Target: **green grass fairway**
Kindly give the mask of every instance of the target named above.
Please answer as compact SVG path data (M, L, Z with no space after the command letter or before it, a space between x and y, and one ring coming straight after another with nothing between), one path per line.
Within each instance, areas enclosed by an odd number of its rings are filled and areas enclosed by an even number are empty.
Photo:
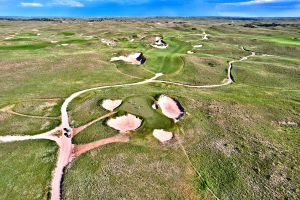
M281 44L290 45L300 45L300 38L296 38L282 37L276 36L278 37L269 37L264 40L268 41Z
M166 38L166 42L168 43L170 47L166 49L156 49L154 48L150 50L146 51L145 56L146 54L147 60L144 66L145 67L150 70L157 73L157 72L161 72L165 74L174 73L179 71L184 67L185 63L183 56L183 54L186 54L188 50L192 48L190 44L179 40L174 38Z

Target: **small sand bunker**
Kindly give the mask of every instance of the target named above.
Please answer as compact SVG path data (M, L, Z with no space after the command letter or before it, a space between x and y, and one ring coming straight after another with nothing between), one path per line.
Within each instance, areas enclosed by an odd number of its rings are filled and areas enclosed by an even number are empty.
M187 51L187 54L194 54L194 52L192 51Z
M103 100L102 105L103 108L107 110L112 111L116 108L120 106L122 104L122 100L114 100L106 99L108 100Z
M153 132L153 136L161 142L163 143L172 139L173 138L173 134L174 133L165 131L162 129L155 129Z
M158 48L163 49L168 48L168 44L164 41L162 37L156 37L155 40L155 44L151 45L152 46L156 48Z
M9 36L9 37L4 38L4 40L9 40L15 38L13 36Z
M123 56L115 57L111 58L112 63L114 61L122 61L127 62L133 64L139 65L144 63L146 59L143 55L143 53L133 53L135 54L131 54L126 57L127 56Z
M121 116L114 119L113 118L108 120L107 123L107 125L115 129L120 131L121 133L125 133L129 131L135 130L140 127L142 123L142 119L139 118L131 114L126 114L128 115Z
M107 45L108 46L116 46L117 45L115 41L106 39L101 39L101 42Z
M58 43L58 41L49 41L53 44Z
M69 46L69 44L61 44L61 46L65 46L63 47L68 46Z
M200 44L201 45L195 45L192 47L197 48L202 48L204 46Z
M157 103L159 107L162 111L163 114L169 118L174 119L175 123L176 122L182 117L184 113L184 109L183 108L180 104L180 103L170 97L163 95L162 94L159 98Z

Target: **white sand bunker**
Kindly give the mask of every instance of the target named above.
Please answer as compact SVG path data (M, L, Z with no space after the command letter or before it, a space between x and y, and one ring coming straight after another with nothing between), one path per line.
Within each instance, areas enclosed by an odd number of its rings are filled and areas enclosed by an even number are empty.
M58 43L58 41L49 41L53 44Z
M192 51L187 51L187 54L194 54L194 52Z
M126 132L134 130L140 127L142 123L142 119L139 118L131 114L126 114L128 115L121 116L114 119L112 118L107 121L107 125L115 129L120 131L122 133L126 133Z
M163 49L168 48L168 44L164 41L162 37L156 37L155 40L155 44L151 45L152 46L156 48L158 48Z
M145 58L142 53L133 53L135 54L131 54L126 57L127 56L112 57L111 59L112 63L114 61L122 61L127 62L133 64L139 65L144 63L146 59Z
M4 38L4 40L8 40L13 39L15 38L13 36L9 36L9 37Z
M153 136L161 142L163 143L172 139L173 138L173 134L174 133L165 131L162 129L155 129L153 132Z
M101 39L102 40L100 41L108 46L116 46L116 42L112 40L105 39Z
M63 47L68 46L69 46L69 44L61 44L61 46L65 46Z
M182 106L175 100L167 96L163 95L162 94L159 98L157 103L159 107L162 111L163 114L169 118L174 119L175 123L176 122L183 116L184 112L184 110Z
M116 108L120 106L122 104L122 100L114 100L106 99L108 100L103 100L102 105L103 108L107 110L112 111Z
M202 48L204 46L200 44L201 45L195 45L192 47L197 48Z

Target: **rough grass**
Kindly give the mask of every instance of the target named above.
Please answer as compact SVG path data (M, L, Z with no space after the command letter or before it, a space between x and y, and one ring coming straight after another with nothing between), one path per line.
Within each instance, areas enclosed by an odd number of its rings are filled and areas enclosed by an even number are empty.
M52 170L55 165L57 147L52 142L44 141L27 141L25 142L17 142L5 144L0 144L0 169L1 173L0 180L0 187L1 199L22 199L26 200L41 199L47 199L52 171Z

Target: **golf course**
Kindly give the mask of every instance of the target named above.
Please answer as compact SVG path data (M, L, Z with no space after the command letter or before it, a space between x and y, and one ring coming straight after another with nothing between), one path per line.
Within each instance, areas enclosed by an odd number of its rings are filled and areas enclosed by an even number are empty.
M67 199L208 199L245 199L249 200L288 199L300 199L300 20L296 18L286 19L190 18L161 17L157 18L115 18L95 19L51 18L47 20L25 19L0 19L0 199L32 200L49 199L54 200Z

